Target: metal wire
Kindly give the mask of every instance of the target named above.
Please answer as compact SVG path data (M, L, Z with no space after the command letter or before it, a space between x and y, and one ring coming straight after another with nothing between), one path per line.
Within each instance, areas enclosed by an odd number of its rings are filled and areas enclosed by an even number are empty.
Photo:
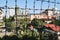
M56 0L52 1L48 0L49 1L45 0L39 0L37 1L41 1L41 5L43 1L44 2L48 2L48 7L50 7L50 3L54 4L54 9L56 6L56 4L60 4L60 2L56 2ZM29 10L44 10L46 9L42 9L42 5L41 7L40 5L41 9L37 8L39 9L34 9L36 7L34 6L33 9L31 8L27 8ZM25 8L20 8L21 10L25 10L26 9L28 3L27 2L26 0ZM6 8L9 9L13 9L15 8L9 7ZM0 8L5 9L4 7L0 7ZM34 4L35 5L36 2L34 2ZM33 0L35 1L37 0L35 0ZM59 11L60 11L60 10L59 9Z
M16 21L16 33L18 36L17 25L17 0L15 0L15 9Z
M48 10L50 6L50 0L48 0Z
M35 2L36 4L35 0L34 0L33 5L33 12L35 15Z
M9 1L6 0L6 2L5 9L6 7L5 15L5 29L6 27L5 32L5 36L6 34L7 28L7 24L6 23L7 23L6 19L7 9L7 2Z
M54 0L54 8L56 8L56 0Z
M25 10L25 15L26 13L26 9L31 10L33 10L34 15L36 13L34 12L38 10L41 11L46 9L43 9L43 3L46 2L48 3L48 10L50 7L50 3L54 4L54 8L56 8L56 5L59 4L60 4L60 2L56 2L57 0L52 1L50 0L34 0L33 4L33 8L27 8L28 4L27 6L28 3L27 0L25 2L25 8L20 8L21 10ZM9 7L7 5L8 1L6 0L5 0L6 2L6 3L5 7L0 7L0 8L5 9L6 9L5 13L5 17L6 17L7 11L7 9L15 9L16 21L16 26L17 28L17 11L16 13L17 9L16 11L17 7L16 9L17 5L17 0L15 0L15 8ZM34 8L37 6L34 4L38 1L42 2L41 3L41 4L40 8L41 6L40 10L39 8ZM7 29L6 25L7 26L6 24L7 22L5 20L5 26ZM16 34L18 35L17 30L16 28ZM60 11L60 9L58 10L56 11ZM5 34L6 36L6 32L5 30ZM55 12L55 11L54 10L54 12Z
M25 14L26 16L27 5L27 0L25 2Z

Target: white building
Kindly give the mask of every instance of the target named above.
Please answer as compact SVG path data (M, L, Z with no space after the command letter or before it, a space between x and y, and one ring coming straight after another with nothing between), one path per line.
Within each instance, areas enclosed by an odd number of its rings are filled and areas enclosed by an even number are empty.
M24 9L26 10L23 10L23 14L21 15L27 15L28 13L28 9Z
M0 9L0 10L0 22L2 22L3 16L2 12L3 13L2 9Z
M1 8L0 10L0 31L4 31L5 29L5 23L3 21L3 12Z
M15 7L17 8L15 9L17 14L18 15L22 15L21 10L19 7ZM16 14L15 13L15 15L16 15Z
M11 16L15 15L15 9L10 9L10 11L9 15Z

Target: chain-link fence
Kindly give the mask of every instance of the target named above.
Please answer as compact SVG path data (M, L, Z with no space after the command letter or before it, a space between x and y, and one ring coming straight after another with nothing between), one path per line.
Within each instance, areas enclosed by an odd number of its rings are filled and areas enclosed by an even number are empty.
M60 34L60 26L59 28L60 24L59 21L60 23L59 19L60 21L60 6L59 8L60 4L60 1L58 0L0 0L0 21L1 19L0 26L1 26L0 29L0 34L3 34L0 36L6 35L13 36L11 35L16 35L20 38L22 39L20 40L24 40L24 38L27 40L33 40L31 39L38 40L57 40L59 38L58 34ZM43 24L48 24L49 25L42 25ZM56 24L54 26L53 22L54 23ZM51 24L53 25L48 26L50 25L49 24Z

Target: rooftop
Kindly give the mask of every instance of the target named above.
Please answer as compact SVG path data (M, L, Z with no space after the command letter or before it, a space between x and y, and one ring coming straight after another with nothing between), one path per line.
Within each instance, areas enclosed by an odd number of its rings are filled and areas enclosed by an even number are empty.
M44 24L44 26L53 30L54 31L59 32L60 30L60 26L56 26L55 24Z

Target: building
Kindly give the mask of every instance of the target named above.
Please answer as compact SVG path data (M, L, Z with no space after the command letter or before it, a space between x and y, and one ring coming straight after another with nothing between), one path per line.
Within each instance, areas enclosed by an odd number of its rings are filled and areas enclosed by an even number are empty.
M0 18L1 22L3 18L3 13L2 15L3 12L1 8L0 10Z
M18 20L21 19L26 18L30 18L30 15L26 13L28 13L28 9L24 9L21 13L21 9L18 7L17 6L15 10L17 14L14 15L14 19L16 19L16 15Z
M5 23L3 21L3 11L4 10L0 9L0 31L5 31Z
M29 18L30 20L30 15L17 15L17 20L24 19L25 18ZM14 16L15 21L16 20L16 16Z
M44 13L40 14L31 14L30 16L30 20L33 20L34 18L43 19L48 19L47 15Z
M35 18L39 19L43 19L45 22L50 23L52 19L53 20L56 19L58 17L56 13L58 12L55 12L55 14L53 9L47 9L38 14L27 14L28 10L26 9L23 13L22 15L17 15L17 19L30 18L30 20L33 20ZM17 11L17 13L18 13L18 12ZM25 13L26 13L26 14L25 15ZM60 16L60 15L59 14L59 16ZM16 20L16 17L15 18Z
M9 13L10 11L9 15L11 16L15 15L15 9L9 9Z
M22 15L21 11L19 7L16 7L15 12L16 10L17 15ZM16 15L16 14L15 13L15 15Z
M54 32L56 32L58 39L59 40L60 40L60 26L56 26L55 24L44 24L44 27L48 28ZM47 29L47 31L48 31L48 30Z
M26 10L23 10L22 15L27 15L28 13L28 9L24 9Z
M29 19L33 20L34 18L43 19L56 19L57 15L56 17L57 14L54 13L53 9L47 9L45 10L39 14L31 14L31 18Z
M30 14L30 20L33 20L35 18L44 20L46 23L49 23L56 19L59 19L60 15L56 10L55 14L53 9L47 9L43 11L39 14Z

